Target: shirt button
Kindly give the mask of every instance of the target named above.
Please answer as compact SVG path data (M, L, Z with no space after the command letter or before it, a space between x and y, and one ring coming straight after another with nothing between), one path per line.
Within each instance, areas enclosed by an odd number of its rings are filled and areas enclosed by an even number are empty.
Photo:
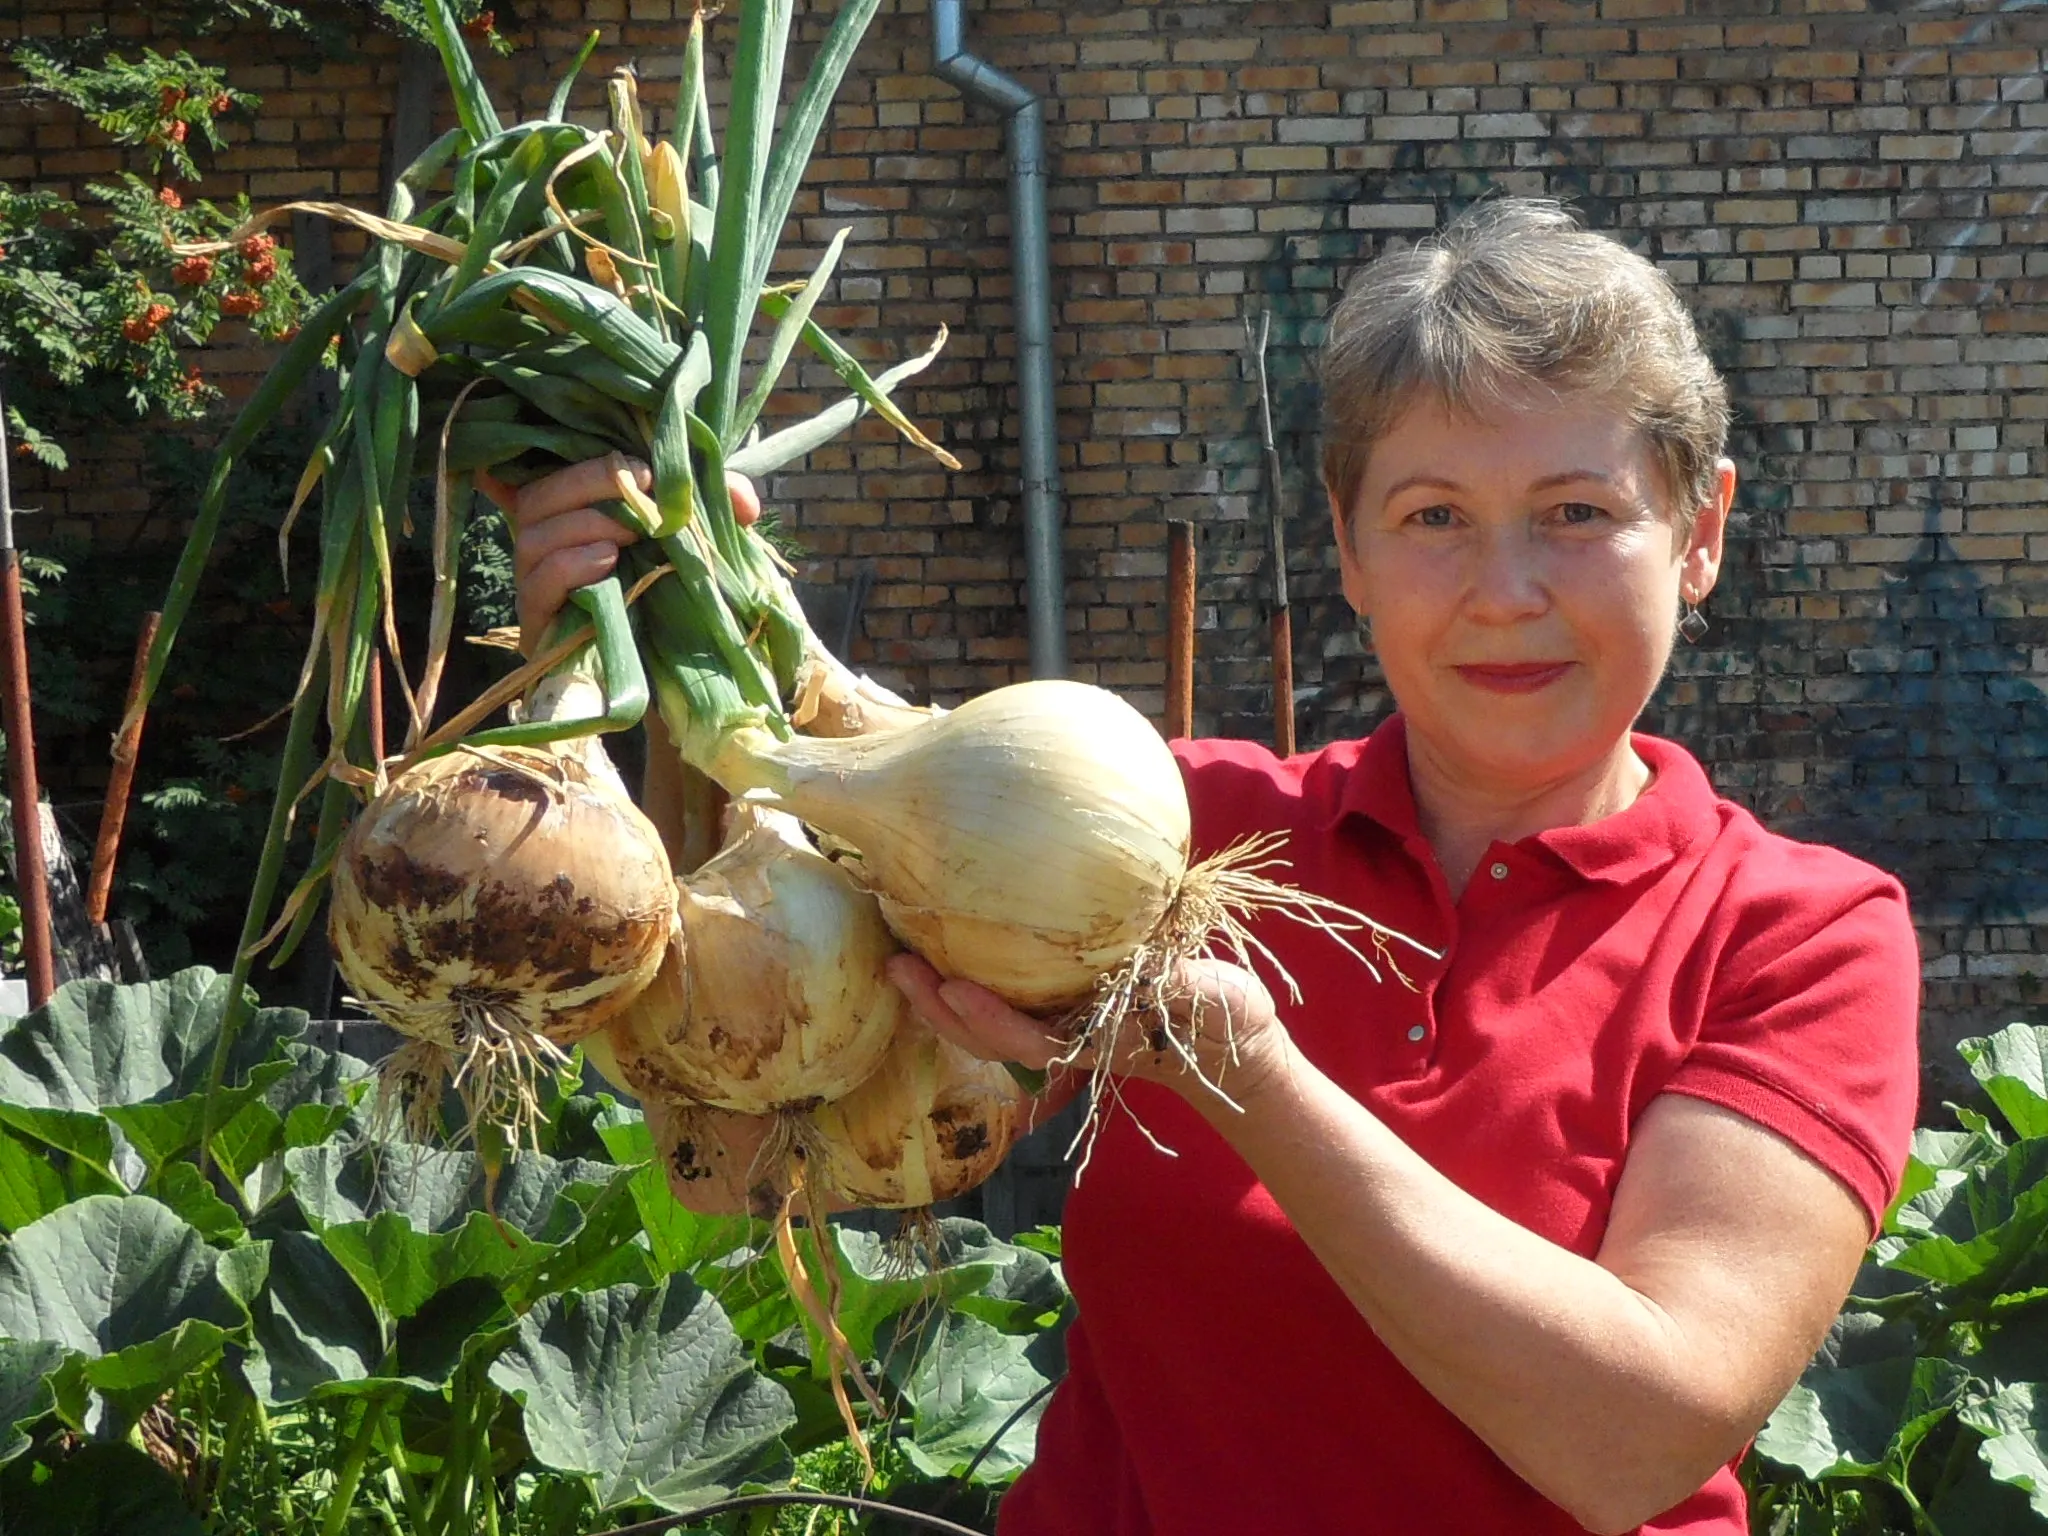
M1407 1033L1407 1037L1410 1041L1419 1043L1427 1037L1427 1027L1419 1023L1411 1027Z
M1504 880L1509 876L1509 867L1503 862L1495 862L1489 870L1491 877L1497 881Z

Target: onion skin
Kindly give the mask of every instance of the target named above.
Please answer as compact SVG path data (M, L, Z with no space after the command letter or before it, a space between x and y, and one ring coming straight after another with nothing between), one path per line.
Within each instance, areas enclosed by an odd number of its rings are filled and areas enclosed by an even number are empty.
M676 1202L696 1214L774 1216L788 1190L782 1171L760 1152L772 1133L772 1122L692 1104L653 1100L642 1104L657 1156Z
M860 850L860 872L898 938L948 976L974 980L1025 1011L1050 1012L1079 1002L1156 934L1174 903L1187 868L1191 821L1179 770L1163 740L1143 716L1104 689L1048 679L1002 688L908 730L851 739L774 741L765 731L740 732L727 739L709 769L736 794L767 791L777 804Z
M613 1034L622 1072L645 1097L686 1099L747 1115L767 1114L844 1094L877 1068L908 1009L882 968L897 947L875 902L843 869L812 847L792 817L743 806L724 850L677 887L680 935L654 981L622 1015Z
M1027 1105L1021 1090L1003 1066L971 1056L914 1020L906 1021L880 1068L850 1094L812 1110L805 1146L819 1161L830 1191L853 1205L884 1209L914 1209L961 1196L985 1181L999 1166L1021 1132Z
M598 773L575 755L503 747L485 755L458 750L408 769L359 816L336 858L329 928L339 969L355 994L403 1033L460 1050L465 1008L487 1009L562 1047L577 1042L618 1013L654 978L674 924L673 879L659 836L608 773Z

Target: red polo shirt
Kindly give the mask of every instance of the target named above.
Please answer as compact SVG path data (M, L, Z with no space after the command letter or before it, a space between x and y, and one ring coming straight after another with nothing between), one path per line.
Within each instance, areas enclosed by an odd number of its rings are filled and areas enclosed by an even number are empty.
M1377 986L1331 941L1283 920L1258 929L1301 986L1299 1005L1272 991L1301 1050L1447 1176L1493 1208L1581 1256L1597 1253L1637 1119L1660 1093L1678 1092L1728 1107L1787 1138L1844 1181L1878 1222L1905 1158L1915 1109L1918 956L1902 890L1893 879L1837 851L1782 839L1715 794L1695 760L1668 741L1635 738L1654 782L1621 814L1490 848L1456 904L1418 829L1399 717L1369 738L1281 762L1257 745L1221 740L1177 744L1193 806L1198 855L1255 831L1287 829L1292 881L1390 924L1445 954L1440 962L1396 951L1414 990L1390 978ZM1003 1504L1001 1536L1542 1536L1581 1528L1512 1473L1387 1352L1240 1159L1170 1090L1134 1082L1128 1107L1177 1157L1158 1154L1124 1115L1112 1116L1066 1209L1066 1270L1078 1303L1067 1378L1049 1401L1035 1462ZM1745 1502L1732 1469L1722 1469L1699 1493L1642 1530L1744 1536Z

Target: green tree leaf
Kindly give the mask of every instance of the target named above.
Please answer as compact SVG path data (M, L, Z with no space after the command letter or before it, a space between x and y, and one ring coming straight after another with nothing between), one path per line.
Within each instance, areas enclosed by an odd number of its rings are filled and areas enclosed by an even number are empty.
M779 1435L796 1420L787 1393L752 1369L748 1350L711 1297L685 1276L674 1276L651 1288L624 1286L541 1301L520 1323L517 1337L490 1367L490 1380L523 1402L526 1435L537 1461L553 1470L594 1479L601 1508L610 1509L644 1498L678 1512L715 1500L782 1463Z

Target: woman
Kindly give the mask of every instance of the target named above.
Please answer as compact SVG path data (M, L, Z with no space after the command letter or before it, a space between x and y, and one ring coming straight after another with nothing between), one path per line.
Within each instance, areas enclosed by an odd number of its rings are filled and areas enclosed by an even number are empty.
M1774 837L1715 793L1686 752L1629 730L1665 669L1677 622L1713 590L1733 488L1723 391L1673 290L1652 266L1543 203L1505 200L1365 269L1333 314L1325 358L1325 472L1346 597L1370 628L1399 712L1367 738L1285 761L1244 742L1179 743L1201 854L1255 831L1286 830L1293 879L1442 951L1376 988L1325 936L1273 921L1259 933L1300 984L1301 1002L1279 1006L1261 978L1218 961L1187 966L1175 1002L1229 1104L1169 1057L1130 1053L1116 1064L1130 1081L1067 1208L1066 1269L1078 1303L1067 1377L1046 1408L1035 1464L1004 1503L1004 1536L1295 1533L1743 1532L1735 1460L1821 1340L1895 1188L1916 1101L1917 948L1897 882L1839 853ZM1043 1066L1063 1048L1039 1023L907 956L895 978L930 1025L982 1056ZM526 583L539 615L563 591L547 576Z

